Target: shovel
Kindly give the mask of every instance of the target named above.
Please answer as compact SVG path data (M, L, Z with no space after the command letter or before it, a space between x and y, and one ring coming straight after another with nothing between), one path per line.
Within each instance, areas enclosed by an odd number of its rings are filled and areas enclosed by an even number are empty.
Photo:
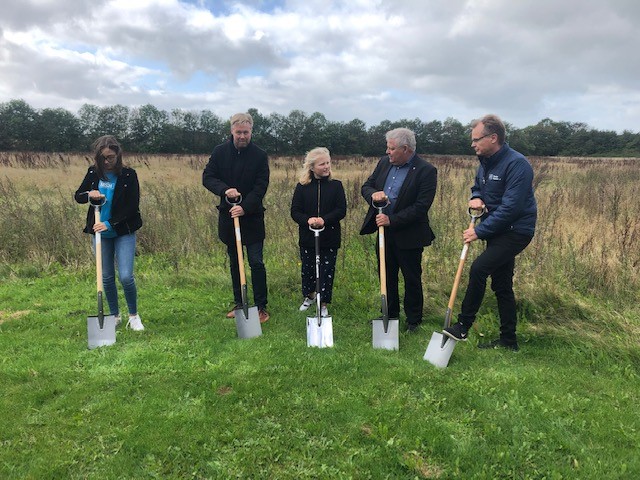
M388 308L386 276L385 239L385 227L378 227L379 259L381 302L382 319L373 319L372 324L372 340L373 348L392 350L399 350L399 318L389 319ZM387 197L385 205L376 205L372 199L372 206L378 209L378 213L382 214L384 208L390 204Z
M103 304L102 256L101 245L101 232L95 232L95 245L97 280L97 293L98 315L87 317L88 348L93 349L99 347L113 345L116 341L116 335L115 331L116 323L114 315L104 315ZM95 223L100 223L100 207L105 204L106 198L102 195L100 203L93 203L95 215Z
M261 325L260 325L258 309L256 306L250 307L248 305L247 285L244 266L243 251L240 227L238 216L233 218L240 280L242 300L242 308L234 310L238 337L243 339L248 338L253 338L262 335ZM239 205L243 199L240 195L235 202L226 197L227 202L232 206Z
M322 317L321 312L321 297L320 292L321 288L320 275L320 257L319 234L325 228L315 229L310 226L310 230L314 232L315 242L315 263L316 285L316 317L307 317L307 346L320 348L333 347L332 316Z
M430 340L423 358L431 363L436 367L443 368L447 366L454 349L456 342L443 334L439 332L434 332ZM464 265L468 251L469 243L464 243L454 281L444 321L444 328L450 327L453 308L462 274ZM478 219L486 212L486 208L480 209L471 209L470 207L468 211L471 218L469 228L473 228Z

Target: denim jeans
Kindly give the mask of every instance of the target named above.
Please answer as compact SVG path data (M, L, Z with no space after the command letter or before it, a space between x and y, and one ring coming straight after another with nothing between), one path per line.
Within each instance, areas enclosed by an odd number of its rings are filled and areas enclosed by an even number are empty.
M500 321L500 337L505 343L516 343L516 325L517 321L515 296L513 290L513 279L515 263L515 257L531 242L532 237L510 232L508 232L487 240L487 246L483 253L478 256L471 266L469 276L469 282L458 319L464 325L469 329L474 322L485 293L487 279L490 275L492 279L491 287L496 296Z
M131 315L137 314L137 291L133 272L136 244L136 233L133 233L112 238L101 238L102 250L102 275L104 292L112 315L119 315L118 295L115 277L115 268L117 263L119 279L123 289L128 308L128 313ZM95 236L94 238L94 252L95 250Z
M266 269L263 260L263 242L259 242L249 245L245 245L250 269L253 291L255 305L260 309L266 308L267 304L267 284ZM236 248L236 243L227 246L227 251L230 261L230 270L233 287L234 301L236 305L242 305L242 292L240 284L240 277L238 265L238 260Z

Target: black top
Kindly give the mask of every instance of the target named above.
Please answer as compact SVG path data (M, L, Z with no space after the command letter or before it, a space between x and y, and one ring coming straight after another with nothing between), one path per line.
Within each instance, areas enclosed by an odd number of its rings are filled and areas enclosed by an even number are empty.
M314 179L308 185L297 184L293 195L291 207L291 217L299 226L299 246L310 248L315 246L314 234L308 227L308 218L321 216L325 222L325 229L319 234L320 248L339 248L341 244L341 232L340 221L346 216L346 198L343 186L339 180L329 179Z
M430 245L435 236L429 224L428 212L435 197L437 184L437 169L427 161L414 154L412 158L412 165L401 187L392 212L388 213L390 224L386 229L386 234L392 237L399 249L414 249ZM379 161L374 171L361 188L362 195L369 207L360 232L361 235L373 233L378 230L374 220L378 211L371 204L371 196L378 191L383 191L385 182L391 166L388 156L384 156Z
M115 233L119 236L132 233L139 229L143 224L139 208L140 196L138 177L134 169L123 166L122 172L117 178L109 222ZM74 197L77 202L83 204L89 202L88 194L89 190L98 190L99 178L95 166L90 166L81 184L75 193ZM95 213L94 206L89 206L84 232L93 234L93 227L95 220Z
M231 207L226 201L224 192L230 188L236 188L242 195L242 206L246 215L239 217L242 243L246 245L264 241L265 235L263 197L266 193L269 182L269 173L268 157L266 152L251 142L246 148L240 150L236 149L231 138L227 141L215 147L203 174L203 185L209 190L220 197L220 202L217 207L219 211L218 234L221 241L228 245L233 245L235 241L233 222L228 212Z

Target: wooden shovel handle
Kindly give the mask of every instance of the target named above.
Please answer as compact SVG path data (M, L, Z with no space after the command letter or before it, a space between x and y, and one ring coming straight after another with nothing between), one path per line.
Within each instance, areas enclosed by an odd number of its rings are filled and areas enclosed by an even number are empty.
M462 250L457 270L448 305L448 309L452 310L454 305L457 294L457 292L461 278L468 250L470 244L467 242L465 242ZM468 228L474 228L477 218L478 217L474 217L473 216Z
M384 230L384 226L379 226L378 229L379 256L380 278L380 282L381 296L387 297L386 272L385 241ZM371 202L372 207L378 210L378 214L383 214L383 209L390 205L390 201L388 197L385 197L385 203L376 204L372 197Z
M380 287L381 295L387 297L386 272L385 243L384 226L378 226L379 252L379 258L380 280Z
M234 230L235 234L237 255L241 286L246 285L246 280L244 264L243 256L243 252L239 220L238 216L233 218L234 224Z
M99 293L103 291L102 266L101 234L101 232L95 232L95 244L96 264L97 286L97 292ZM95 225L101 221L100 213L100 209L99 205L94 207L95 219Z

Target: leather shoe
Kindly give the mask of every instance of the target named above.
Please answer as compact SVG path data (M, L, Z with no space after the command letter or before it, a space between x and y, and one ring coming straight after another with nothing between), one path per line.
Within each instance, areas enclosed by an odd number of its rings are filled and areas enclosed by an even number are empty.
M236 305L226 314L226 318L235 318L235 310L243 308L242 307L242 305L238 305L240 304Z

